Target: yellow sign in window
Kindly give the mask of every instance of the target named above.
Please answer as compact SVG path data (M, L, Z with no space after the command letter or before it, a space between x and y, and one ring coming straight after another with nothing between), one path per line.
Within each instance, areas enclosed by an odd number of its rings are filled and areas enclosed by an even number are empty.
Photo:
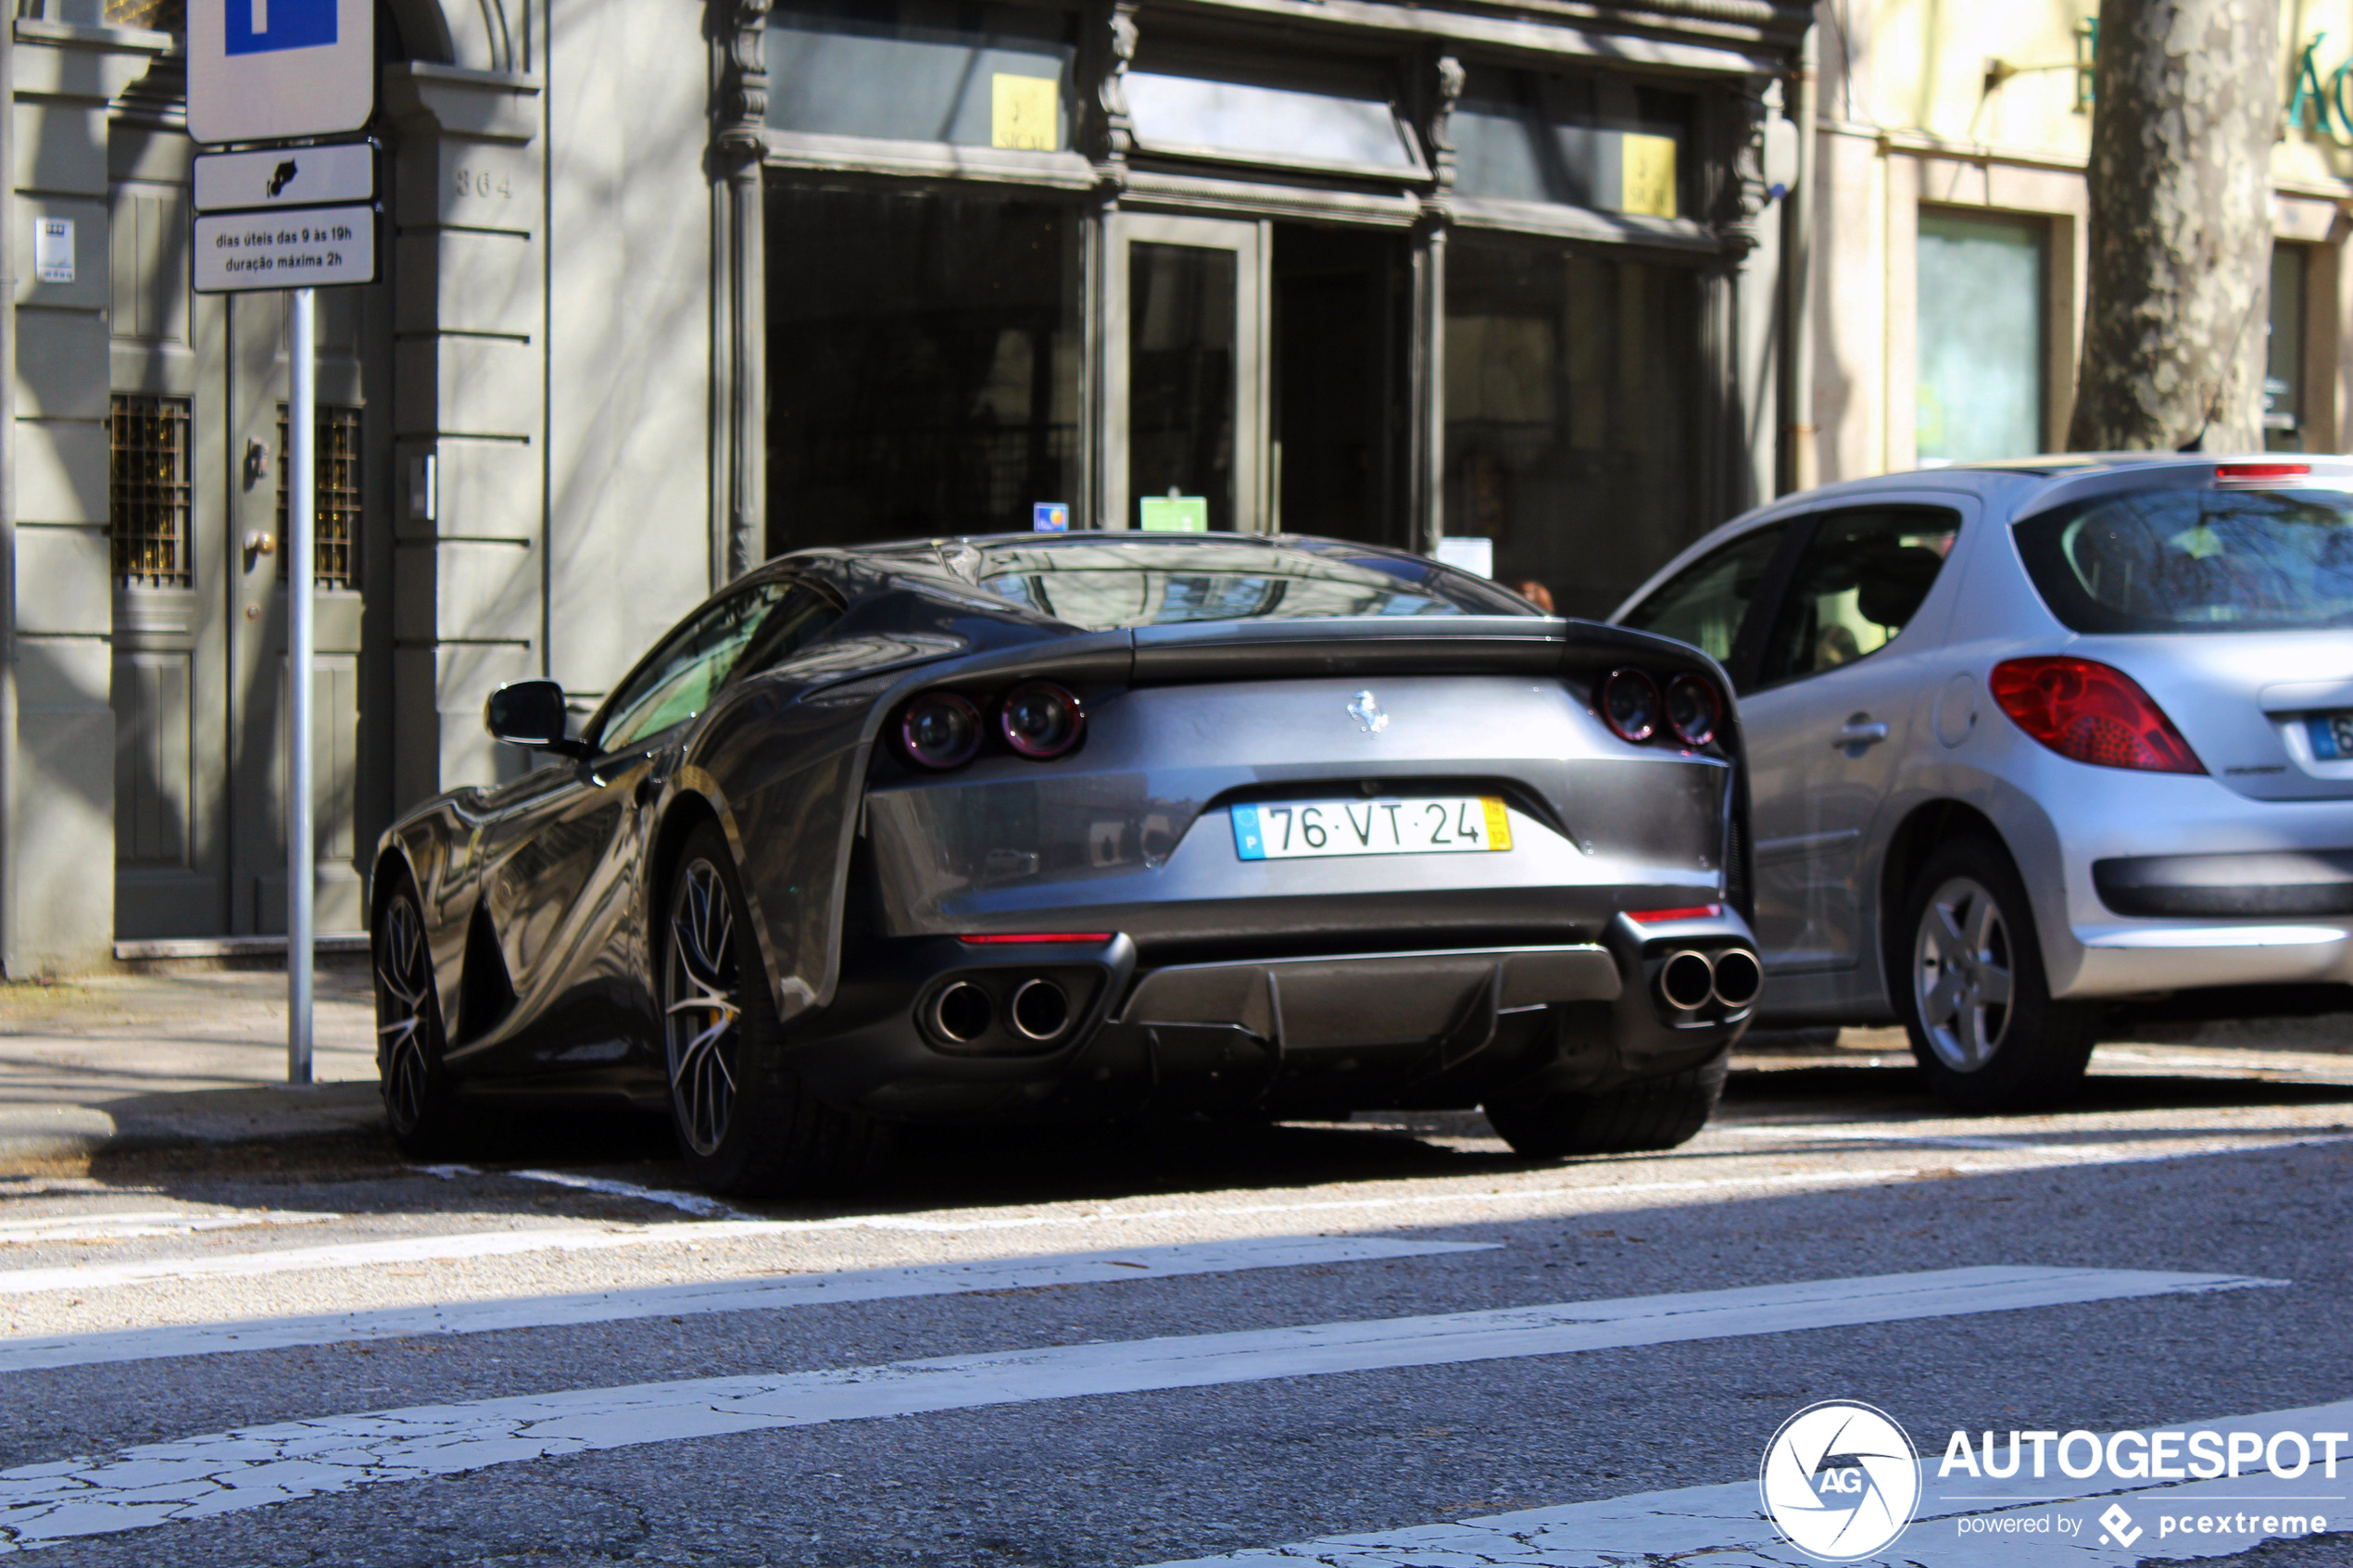
M1672 137L1629 132L1621 135L1621 189L1618 211L1664 218L1677 217L1676 142Z
M1053 80L1000 73L992 76L991 108L991 146L998 148L1029 150L1057 150L1059 146L1058 82Z

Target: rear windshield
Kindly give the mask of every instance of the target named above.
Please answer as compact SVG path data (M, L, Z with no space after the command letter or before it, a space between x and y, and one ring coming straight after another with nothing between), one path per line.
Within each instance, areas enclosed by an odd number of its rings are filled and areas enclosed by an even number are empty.
M1098 631L1158 624L1248 620L1301 620L1359 616L1531 615L1531 605L1480 580L1420 558L1287 545L1074 543L1063 545L985 546L978 577L988 590L1074 626Z
M2019 522L2015 533L2028 570L2045 602L2066 625L2083 633L2270 631L2353 625L2353 495L2326 491L2233 491L2167 489L2104 497Z

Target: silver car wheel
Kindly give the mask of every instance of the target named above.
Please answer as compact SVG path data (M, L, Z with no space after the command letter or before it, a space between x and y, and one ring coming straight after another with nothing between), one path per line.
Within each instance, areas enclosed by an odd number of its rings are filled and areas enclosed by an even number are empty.
M418 909L405 893L392 898L384 916L376 967L379 1047L387 1112L397 1129L416 1128L424 1117L429 1089L430 997L434 979Z
M732 903L718 869L708 859L697 859L685 868L674 885L670 920L664 993L664 1029L673 1107L682 1135L698 1155L712 1155L727 1135L736 1090L741 997Z
M2008 928L1994 896L1974 878L1955 876L1939 886L1924 909L1916 937L1913 971L1914 997L1920 1023L1931 1047L1944 1065L1957 1073L1975 1073L1993 1060L2007 1033L2013 992L2013 959Z

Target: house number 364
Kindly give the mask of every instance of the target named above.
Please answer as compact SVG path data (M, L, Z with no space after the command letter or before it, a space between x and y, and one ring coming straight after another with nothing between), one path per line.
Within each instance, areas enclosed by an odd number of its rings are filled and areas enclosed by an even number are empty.
M455 169L452 176L454 194L490 197L510 195L509 177L505 171L484 169L472 169L460 167Z

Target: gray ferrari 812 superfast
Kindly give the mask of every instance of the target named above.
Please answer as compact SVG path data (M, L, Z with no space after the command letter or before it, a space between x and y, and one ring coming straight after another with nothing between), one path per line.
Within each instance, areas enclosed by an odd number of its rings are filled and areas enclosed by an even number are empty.
M819 1192L856 1181L898 1126L1185 1113L1329 1119L1365 1108L1481 1108L1513 1148L1534 1159L1675 1146L1704 1124L1762 982L1750 930L1740 740L1722 671L1687 644L1548 615L1484 580L1417 556L1313 537L1133 533L957 538L790 554L743 576L686 617L580 722L554 682L521 681L490 696L487 727L541 764L503 786L453 790L411 810L382 837L370 897L384 1091L394 1132L411 1151L445 1146L472 1103L519 1094L616 1094L667 1111L694 1179L722 1193Z

